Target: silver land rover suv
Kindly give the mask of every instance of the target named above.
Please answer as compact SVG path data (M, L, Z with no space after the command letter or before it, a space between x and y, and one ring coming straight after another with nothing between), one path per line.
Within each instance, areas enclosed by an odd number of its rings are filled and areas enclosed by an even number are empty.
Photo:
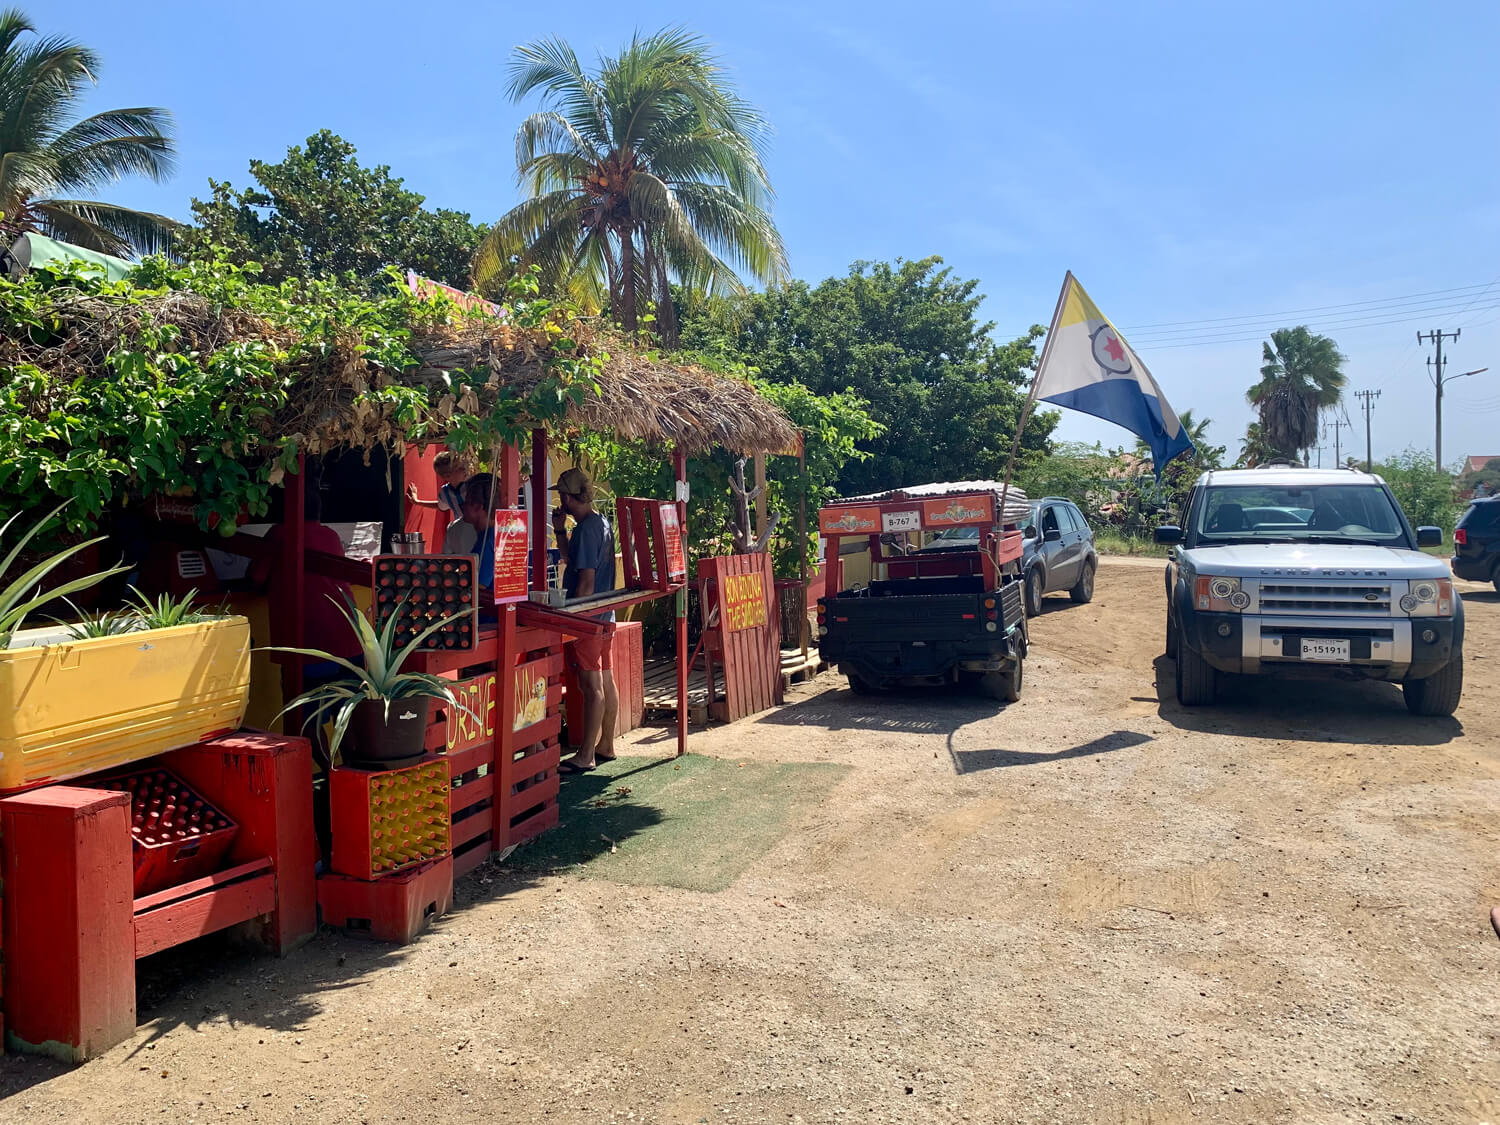
M1441 544L1442 532L1433 526L1412 529L1387 485L1379 476L1351 471L1277 468L1207 472L1199 478L1186 501L1183 525L1158 527L1155 540L1175 546L1166 573L1167 598L1166 651L1175 661L1176 693L1181 705L1213 703L1220 674L1369 677L1401 684L1408 709L1416 715L1450 716L1462 693L1463 608L1445 560L1421 553L1418 547Z

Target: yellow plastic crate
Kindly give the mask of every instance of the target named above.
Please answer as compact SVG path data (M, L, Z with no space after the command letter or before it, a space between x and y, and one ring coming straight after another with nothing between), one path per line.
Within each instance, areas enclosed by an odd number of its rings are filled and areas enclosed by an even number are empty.
M181 626L86 640L60 639L56 629L28 630L17 634L11 648L0 651L0 791L11 791L72 778L147 758L241 726L248 698L250 674L250 632L247 618L232 616Z

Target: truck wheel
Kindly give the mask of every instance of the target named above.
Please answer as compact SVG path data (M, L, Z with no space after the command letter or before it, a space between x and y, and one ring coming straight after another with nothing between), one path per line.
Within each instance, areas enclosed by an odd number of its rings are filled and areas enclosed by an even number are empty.
M979 692L986 697L1008 703L1019 701L1023 684L1023 660L1018 656L1012 659L1008 667L998 671L984 673L979 680Z
M857 695L874 695L879 693L879 689L869 681L852 670L840 667L840 671L847 677L851 690Z
M1217 690L1217 671L1199 655L1179 641L1177 654L1175 658L1175 679L1177 700L1185 707L1213 704Z
M1043 576L1039 567L1034 567L1027 575L1024 593L1025 613L1027 617L1039 616L1042 611L1042 600L1045 590Z
M1424 679L1404 682L1402 686L1404 698L1408 709L1413 715L1436 717L1452 715L1460 701L1463 683L1463 664L1461 651L1455 654L1451 662L1438 672Z
M1179 651L1179 639L1174 618L1169 607L1167 612L1165 636L1165 655L1171 659L1176 659Z
M1091 561L1086 561L1077 583L1069 592L1072 602L1085 605L1091 601L1094 589L1095 563Z

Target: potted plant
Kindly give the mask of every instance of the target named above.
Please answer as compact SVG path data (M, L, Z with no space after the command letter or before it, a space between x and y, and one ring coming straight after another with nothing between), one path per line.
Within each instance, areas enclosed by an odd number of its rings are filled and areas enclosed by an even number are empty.
M267 650L297 654L342 667L347 676L309 689L287 704L277 718L304 706L312 709L303 727L333 721L333 733L328 748L330 759L335 758L352 724L358 757L345 759L378 768L391 768L420 757L424 752L431 701L439 700L456 709L468 710L455 697L449 681L437 675L402 671L407 660L428 637L474 611L470 608L430 624L399 649L396 644L399 619L407 610L408 601L404 598L381 628L377 630L349 599L339 608L359 640L362 664L316 649L269 646Z
M240 727L248 699L250 672L248 621L242 617L199 614L191 608L191 598L148 603L138 594L135 606L70 625L58 623L39 628L23 628L27 616L44 605L90 587L128 568L116 567L43 590L43 581L67 559L103 540L98 538L65 549L31 566L0 590L0 791L76 777L162 753ZM0 561L0 575L8 573L27 546L66 505L61 506L28 530ZM0 528L0 539L15 525L17 515Z

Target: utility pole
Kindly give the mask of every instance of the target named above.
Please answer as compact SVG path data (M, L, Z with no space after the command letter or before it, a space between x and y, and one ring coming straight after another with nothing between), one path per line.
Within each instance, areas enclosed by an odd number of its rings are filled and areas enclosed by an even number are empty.
M1435 347L1435 358L1428 358L1427 363L1430 370L1430 378L1435 388L1435 467L1441 472L1442 424L1442 415L1445 360L1442 353L1443 339L1457 340L1461 333L1461 328L1447 334L1441 330L1432 330L1427 333L1417 332L1418 344L1432 342Z
M1351 423L1343 419L1336 418L1331 423L1334 428L1335 458L1335 467L1340 468L1342 467L1340 436L1342 427L1351 425Z
M1362 390L1355 393L1355 397L1361 399L1366 423L1367 452L1365 469L1367 473L1372 472L1371 433L1371 413L1374 407L1374 399L1380 398L1381 390Z

